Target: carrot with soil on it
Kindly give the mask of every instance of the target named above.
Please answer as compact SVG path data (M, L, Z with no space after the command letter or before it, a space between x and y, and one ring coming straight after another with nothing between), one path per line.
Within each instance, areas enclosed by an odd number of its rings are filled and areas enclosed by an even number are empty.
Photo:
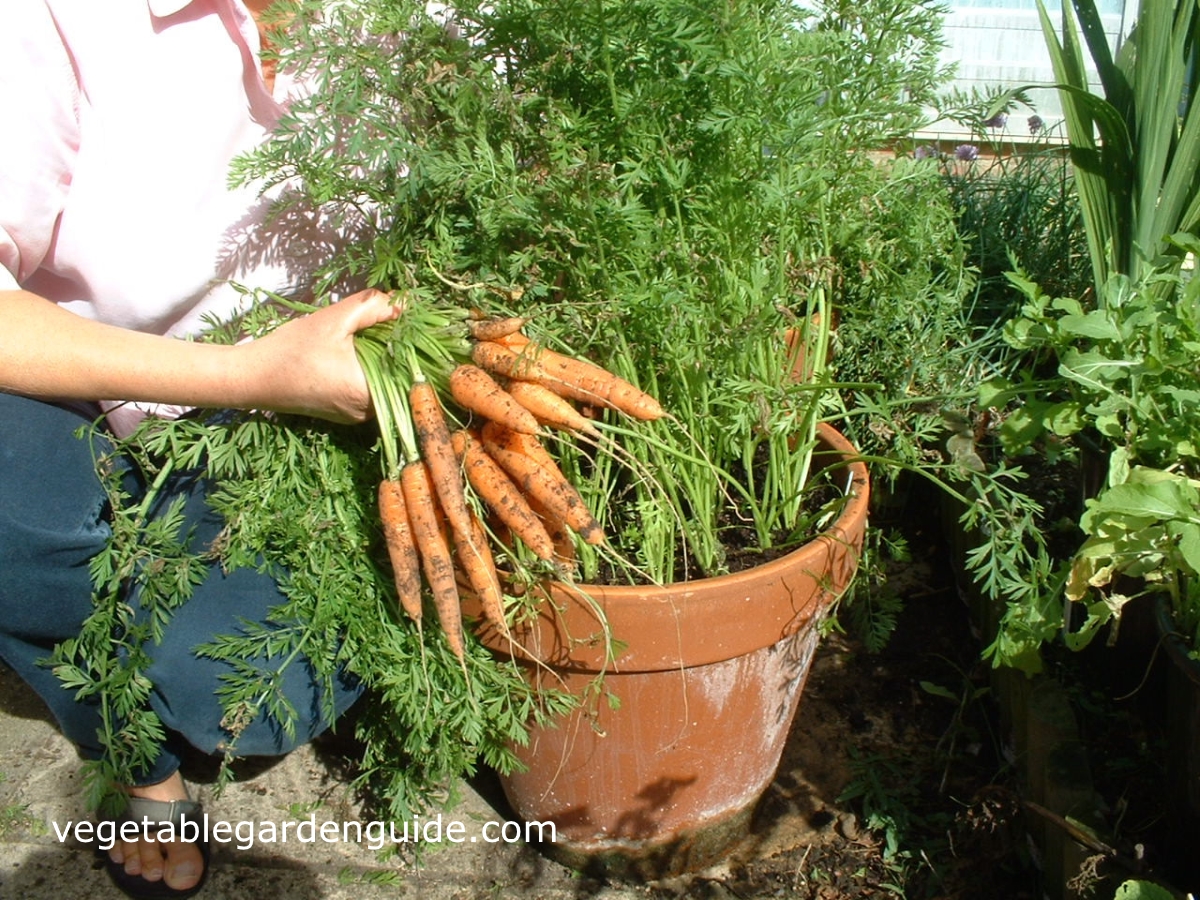
M459 459L468 482L483 503L494 512L501 522L537 556L544 560L550 560L555 553L552 539L525 497L505 471L485 450L478 439L465 430L456 430L452 436L452 444Z
M497 421L518 432L536 434L540 426L534 415L513 397L489 374L483 369L471 364L461 364L451 371L448 382L451 397L460 406L487 419Z
M505 618L503 593L485 529L477 514L471 511L471 538L468 543L457 543L457 554L463 573L478 598L485 616L507 640L511 637Z
M521 347L521 353L536 358L546 375L569 385L578 392L575 399L609 407L639 420L647 421L659 419L666 413L655 398L609 370L586 360L568 356L532 342Z
M503 595L493 558L483 535L482 546L478 544L482 530L476 531L476 520L467 502L463 480L463 473L436 390L429 382L418 376L409 390L410 407L418 444L432 483L433 491L449 527L460 565L485 609L502 618L497 625L503 629Z
M471 356L474 364L494 375L499 375L509 378L531 380L547 377L535 360L526 356L502 343L493 341L475 341L471 347Z
M409 401L412 420L421 457L428 468L435 494L446 516L455 540L470 538L470 518L462 478L461 468L453 448L448 425L436 390L430 382L418 377L409 389Z
M440 526L436 509L437 502L430 474L423 461L415 460L405 464L400 473L400 479L423 572L433 598L439 621L452 651L460 661L466 660L459 597L451 552Z
M472 357L475 364L490 372L515 379L537 382L572 400L607 407L643 421L659 419L666 413L656 399L624 379L595 364L563 355L530 342L516 350L499 342L479 341L472 345Z
M507 387L509 394L520 404L531 413L540 424L569 431L582 433L594 438L599 438L601 433L594 423L579 411L569 400L542 384L533 381L511 380Z
M528 318L515 316L509 317L493 317L471 318L467 320L467 332L473 340L498 340L506 338L520 331L528 322Z
M604 535L602 528L576 489L563 474L554 460L534 437L509 430L493 422L488 422L481 430L481 440L484 448L509 475L521 489L539 501L552 515L561 519L588 543L595 545L603 543Z
M399 601L404 612L419 626L422 622L421 569L420 560L400 481L394 478L386 478L380 482L378 490L378 509L386 545L393 570L393 575Z

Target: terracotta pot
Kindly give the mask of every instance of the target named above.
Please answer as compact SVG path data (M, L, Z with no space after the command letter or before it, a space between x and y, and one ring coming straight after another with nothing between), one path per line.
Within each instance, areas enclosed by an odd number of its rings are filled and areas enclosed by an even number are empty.
M503 789L515 812L527 821L554 822L557 840L544 848L548 854L578 869L656 877L697 869L719 860L745 833L753 809L775 774L818 641L818 623L855 574L867 517L868 473L858 461L844 468L849 500L830 529L796 551L749 571L663 587L550 586L539 618L513 634L520 652L493 632L482 635L494 652L523 658L529 678L540 685L565 688L583 699L582 707L555 727L534 729L528 746L516 749L527 770L501 778ZM822 426L816 464L852 456L856 451L836 430ZM614 660L605 658L605 622L620 652ZM620 703L613 709L608 694Z

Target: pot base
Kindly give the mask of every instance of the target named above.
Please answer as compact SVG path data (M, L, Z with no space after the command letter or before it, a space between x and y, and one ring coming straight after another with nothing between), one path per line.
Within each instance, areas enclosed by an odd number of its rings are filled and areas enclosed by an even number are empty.
M582 874L601 879L620 879L655 880L675 877L709 868L727 859L749 835L750 823L757 804L753 804L698 826L680 830L669 836L657 835L654 841L626 841L616 840L586 844L565 840L541 843L537 848L551 859Z

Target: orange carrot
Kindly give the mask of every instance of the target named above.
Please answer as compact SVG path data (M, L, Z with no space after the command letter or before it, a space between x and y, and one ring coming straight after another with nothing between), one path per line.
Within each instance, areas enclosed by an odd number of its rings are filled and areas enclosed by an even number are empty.
M395 479L385 479L380 482L378 490L378 507L385 540L392 566L399 601L403 610L413 621L420 623L422 619L420 564L418 553L400 482Z
M455 540L468 540L470 532L470 518L463 485L461 469L454 452L448 427L436 390L428 381L418 380L411 386L409 395L412 418L422 456L428 468L435 494L451 528Z
M554 554L553 541L521 492L506 473L484 449L477 439L464 430L458 430L452 436L453 447L460 459L468 481L478 496L517 537L539 558L549 560Z
M544 373L533 359L527 358L499 342L487 341L477 341L471 345L472 360L476 365L492 374L513 378L528 378L546 377Z
M598 544L604 541L603 530L575 488L565 477L553 459L535 438L512 431L490 421L482 429L481 438L484 448L514 480L521 489L536 499L554 515L560 518L589 543Z
M417 437L432 484L432 490L445 517L462 567L485 609L501 616L499 626L503 628L503 597L494 563L484 535L466 501L462 471L436 391L428 381L417 380L410 389L410 406Z
M569 400L542 384L531 381L514 380L507 385L508 393L520 404L531 413L538 422L544 425L587 434L594 437L600 436L600 432L591 421L576 409Z
M486 317L477 319L468 319L467 324L468 332L474 340L496 340L505 338L517 332L526 325L529 319L522 317Z
M509 631L505 619L503 593L485 530L477 515L471 512L472 533L470 542L457 544L457 557L468 582L478 598L485 615L504 637L509 637Z
M451 397L463 408L489 419L497 421L518 432L534 434L539 430L539 423L531 412L519 403L484 370L474 365L464 364L456 367L449 376L449 386Z
M569 571L574 571L577 561L577 555L575 545L568 526L535 499L531 497L529 501L532 508L552 540L553 548L552 560L560 566Z
M600 366L584 360L564 355L530 342L520 351L537 359L546 375L569 385L578 392L574 399L604 405L641 420L654 420L662 417L665 412L655 398L642 391L632 384Z
M459 597L451 553L439 524L431 476L425 464L419 460L409 461L400 471L400 480L423 572L432 594L439 621L452 651L459 660L464 660L465 654Z
M627 381L595 364L563 355L530 343L516 350L497 342L479 341L472 346L472 356L477 365L491 372L512 378L537 382L568 398L582 402L606 406L642 420L654 420L666 414L656 400Z
M517 330L492 339L512 350L519 351L530 343L530 339L520 330Z

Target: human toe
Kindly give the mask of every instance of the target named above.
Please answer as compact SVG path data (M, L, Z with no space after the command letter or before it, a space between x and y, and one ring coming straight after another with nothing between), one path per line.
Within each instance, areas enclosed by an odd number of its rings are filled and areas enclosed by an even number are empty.
M125 869L127 874L134 875L140 874L145 881L158 881L162 879L164 871L164 860L161 846L156 841L146 840L139 843L135 855L127 859ZM136 859L137 872L131 869L129 863Z
M166 845L166 861L162 876L165 883L174 890L187 890L198 884L203 875L203 856L197 844L181 842Z

